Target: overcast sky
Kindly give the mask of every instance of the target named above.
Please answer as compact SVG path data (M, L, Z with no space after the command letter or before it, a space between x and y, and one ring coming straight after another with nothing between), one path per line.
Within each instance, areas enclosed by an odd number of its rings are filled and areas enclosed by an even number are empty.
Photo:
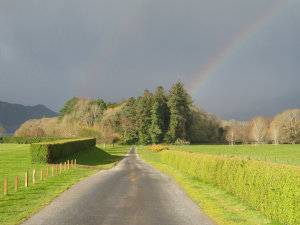
M278 3L283 3L281 7L256 29L249 33L247 37L229 54L209 77L197 93L193 95L194 103L207 111L227 119L231 117L239 119L247 118L246 114L254 108L255 112L270 117L273 111L300 106L300 1L293 0L153 0L41 0L0 0L0 101L30 105L43 104L55 111L62 107L67 100L75 96L81 97L102 98L106 101L119 101L123 98L141 95L144 89L154 90L160 84L167 89L178 80L184 81L188 92L210 62L252 24L265 15Z

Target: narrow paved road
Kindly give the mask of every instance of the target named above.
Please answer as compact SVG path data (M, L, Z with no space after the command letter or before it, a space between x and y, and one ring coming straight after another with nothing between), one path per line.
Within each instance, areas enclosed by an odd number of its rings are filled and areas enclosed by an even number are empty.
M199 209L197 205L185 194L185 192L174 183L173 179L163 174L140 159L134 148L132 148L125 159L120 162L117 166L110 170L100 172L93 176L83 180L74 186L57 198L49 205L23 223L25 225L99 225L202 225L211 225L215 223L203 213Z

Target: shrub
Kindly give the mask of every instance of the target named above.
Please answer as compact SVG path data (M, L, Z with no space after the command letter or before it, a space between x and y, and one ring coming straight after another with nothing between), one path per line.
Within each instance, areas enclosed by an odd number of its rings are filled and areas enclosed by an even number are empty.
M77 152L82 151L95 146L96 144L96 139L94 138L84 138L80 139L76 139L62 140L52 142L32 143L30 148L31 160L33 162L46 162L51 163L60 158L65 157Z
M300 216L299 212L300 206L300 168L286 165L256 161L247 161L236 158L230 158L201 154L197 154L172 151L164 151L160 153L161 157L161 162L167 164L204 181L218 186L234 194L243 200L247 201L253 208L260 211L269 218L280 221L281 223L294 225L300 223Z
M168 150L168 146L160 145L154 145L152 146L148 146L147 149L153 152L159 152L164 150Z
M178 138L175 142L174 145L190 145L190 142L186 140Z
M61 140L67 139L69 138L65 138L49 137L3 137L3 143L18 144L27 144L43 142L47 142Z

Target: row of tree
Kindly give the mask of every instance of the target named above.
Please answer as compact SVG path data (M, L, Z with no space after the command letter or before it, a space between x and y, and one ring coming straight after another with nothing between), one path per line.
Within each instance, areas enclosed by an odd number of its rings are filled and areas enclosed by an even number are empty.
M290 110L287 110L273 118L267 118L259 116L250 120L251 121L245 122L231 121L226 124L226 139L232 146L236 143L241 143L246 144L251 142L259 145L269 143L277 144L284 143L291 143L295 144L300 142L300 109L294 109Z
M145 89L143 95L136 98L130 98L122 104L122 107L112 116L108 118L102 118L101 122L101 126L105 129L111 130L122 135L122 142L128 144L137 143L141 144L160 143L164 142L171 143L185 143L189 141L203 142L220 141L220 120L198 109L192 105L191 97L184 88L183 83L177 81L166 94L163 87L159 86L154 94Z
M136 98L132 97L120 103L105 103L103 99L73 98L66 103L64 107L60 110L60 116L56 118L45 118L38 120L31 120L26 122L16 131L15 136L85 137L90 136L96 137L98 142L109 143L120 142L126 144L176 143L181 144L192 142L193 143L225 143L227 140L232 146L236 143L254 143L259 144L272 143L276 144L283 143L300 143L300 109L288 110L278 115L274 118L257 117L247 122L233 121L223 121L213 115L209 114L193 105L191 98L185 89L183 83L177 81L167 93L163 87L159 86L154 94L145 89L143 95Z
M136 98L132 97L119 104L115 103L106 103L101 99L94 100L85 98L73 98L67 102L61 110L59 118L45 118L38 120L31 120L26 122L16 131L15 136L61 136L68 137L95 136L101 142L109 143L119 141L125 144L132 144L136 143L140 144L161 143L163 142L172 143L204 142L209 143L224 142L224 137L225 131L221 125L221 120L214 116L207 113L193 105L190 96L185 89L183 83L177 82L166 93L163 87L159 86L154 94L145 89L143 95Z

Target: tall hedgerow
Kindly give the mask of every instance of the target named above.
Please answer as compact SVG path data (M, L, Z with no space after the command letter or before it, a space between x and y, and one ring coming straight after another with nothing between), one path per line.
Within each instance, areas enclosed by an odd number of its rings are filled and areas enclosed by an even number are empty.
M234 194L251 205L255 209L260 211L269 218L279 221L284 224L293 225L300 224L300 168L287 165L257 161L246 160L217 156L170 151L164 151L160 153L161 157L161 162L165 163L204 181L218 186Z
M32 143L30 147L30 151L31 159L32 162L42 162L53 163L54 161L64 157L69 156L77 152L82 151L95 146L96 144L96 138L80 138L82 139L77 139L61 140L50 142Z

